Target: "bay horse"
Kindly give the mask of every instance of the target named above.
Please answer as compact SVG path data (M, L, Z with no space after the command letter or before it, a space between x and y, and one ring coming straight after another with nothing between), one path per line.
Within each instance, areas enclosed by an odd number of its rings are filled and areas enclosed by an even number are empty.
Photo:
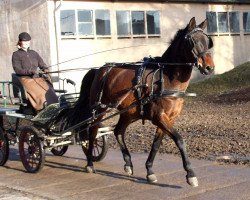
M173 127L176 119L183 107L183 96L174 94L184 94L189 84L193 67L196 66L202 74L208 75L214 71L214 63L210 52L209 51L213 46L212 40L204 31L207 25L207 19L197 26L194 16L184 29L180 29L176 34L168 48L162 56L146 65L139 85L134 84L138 66L137 64L131 64L127 65L121 63L107 64L98 69L93 69L88 72L83 79L82 84L80 97L74 109L74 113L72 117L79 121L89 117L93 116L93 112L99 113L103 113L112 106L121 111L118 122L114 130L114 134L119 145L125 162L124 169L128 175L133 175L133 165L131 160L131 156L125 142L124 136L127 128L131 123L139 119L149 120L157 127L151 150L146 162L147 178L148 182L156 182L157 178L153 170L153 162L162 140L166 134L172 138L179 149L182 159L184 168L187 173L186 177L187 183L194 187L198 186L198 181L192 167L186 151L185 143L180 134ZM93 165L92 154L93 144L97 134L98 124L89 128L89 147L87 155L87 164L86 169L88 173L96 172ZM97 115L92 124L96 124L102 120L103 116ZM140 96L138 101L138 89L135 87L140 87ZM134 102L138 103L134 106L130 107ZM173 92L174 95L164 95ZM172 65L170 63L178 63Z

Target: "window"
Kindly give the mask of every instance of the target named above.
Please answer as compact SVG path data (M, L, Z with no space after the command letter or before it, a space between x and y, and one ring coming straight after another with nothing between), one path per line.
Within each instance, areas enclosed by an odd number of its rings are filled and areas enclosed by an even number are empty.
M244 12L243 15L243 24L244 32L248 32L249 34L250 30L250 12Z
M159 12L157 11L148 11L147 14L147 28L148 34L160 34L160 23Z
M151 35L156 36L154 35L159 36L160 32L160 16L159 11L117 11L116 13L117 27L117 31L118 37L128 37L133 36L137 37L137 36L141 37L141 36L145 37L146 35L151 36Z
M129 35L131 34L130 23L130 12L128 11L117 11L116 13L117 29L117 33L119 36L124 35Z
M240 12L207 12L206 14L208 21L207 33L238 33L240 32L239 13Z
M78 34L81 35L93 35L93 16L92 18L93 14L92 11L88 10L78 10Z
M134 35L141 35L145 34L145 25L144 12L142 11L132 11L132 31Z
M61 35L64 36L68 36L64 38L66 38L74 36L74 37L79 36L80 38L89 37L102 36L111 35L110 20L110 14L109 10L96 10L95 12L92 10L62 10L60 13L61 31Z
M61 10L60 17L61 33L61 35L76 35L75 18L75 11L73 10L63 10L62 12Z
M67 10L61 10L60 15L61 33L62 39L73 38L73 39L82 38L111 38L111 15L109 10L99 9L95 10L75 9L71 9ZM116 12L117 34L119 38L142 37L160 37L160 11L137 11L121 10Z
M238 33L240 32L239 21L239 12L231 12L230 11L229 16L230 32L234 33Z
M96 35L109 35L111 34L110 25L110 14L108 10L96 10L95 13L96 32Z
M207 31L208 33L212 33L217 32L217 25L216 12L207 12L206 15L208 22Z
M223 33L228 32L228 26L227 13L225 12L219 12L218 14L217 12L218 22L218 32Z

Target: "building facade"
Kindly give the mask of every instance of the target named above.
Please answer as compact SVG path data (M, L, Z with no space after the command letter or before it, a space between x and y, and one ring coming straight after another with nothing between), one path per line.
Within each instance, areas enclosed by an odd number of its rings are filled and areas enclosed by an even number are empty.
M207 33L212 36L214 43L214 47L212 51L216 67L215 73L218 74L225 72L240 64L250 60L250 2L246 0L220 0L196 1L192 0L172 1L118 1L104 1L63 0L59 1L49 0L6 0L1 2L1 12L0 27L2 31L0 38L1 42L0 63L1 70L0 75L1 80L7 80L12 72L11 59L12 52L16 49L17 36L21 32L26 31L30 33L32 37L32 42L31 47L35 50L39 52L52 71L71 69L80 69L52 75L62 78L70 78L75 80L79 89L81 80L86 72L85 68L99 67L103 65L107 62L129 62L138 61L147 56L161 56L168 46L171 40L179 28L184 28L192 17L196 18L197 24L208 18L208 24ZM200 73L194 72L193 79L201 78ZM55 87L59 87L59 83L55 83Z

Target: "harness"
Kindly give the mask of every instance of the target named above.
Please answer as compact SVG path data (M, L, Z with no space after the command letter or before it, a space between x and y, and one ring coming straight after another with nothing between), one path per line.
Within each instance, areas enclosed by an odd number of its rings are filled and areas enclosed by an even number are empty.
M135 84L133 88L129 91L135 91L137 95L137 99L138 105L140 108L140 114L142 117L143 123L144 125L144 106L154 100L163 97L172 97L181 98L187 96L196 96L196 94L194 93L186 93L185 91L173 90L166 90L164 86L164 78L163 76L164 70L169 64L172 65L180 65L181 63L165 63L154 62L154 58L151 58L145 62L141 63L142 62L134 63L106 63L107 68L104 76L100 85L101 85L99 92L97 95L96 100L93 106L92 107L92 119L94 120L99 116L100 112L97 112L101 109L108 108L116 108L119 106L120 102L105 104L102 103L103 90L107 80L109 73L114 67L121 66L131 67L137 65L138 65L138 70L140 70L139 66L140 67L143 66L142 72L142 76L148 66L153 66L155 65L157 67L152 68L153 72L152 78L150 82L151 84L151 90L149 95L145 97L142 96L143 90L144 88L149 86L147 84L143 84L141 80L139 84ZM159 90L155 91L154 88L156 77L158 77L159 86ZM193 66L196 64L194 63L182 63L182 64L182 65L189 66Z
M198 60L199 57L201 57L206 54L209 50L210 49L213 47L213 42L210 36L209 36L205 33L204 32L202 29L197 27L197 28L194 29L188 33L185 37L185 38L188 42L192 49L192 53L195 59ZM202 32L206 37L207 35L207 37L209 41L208 49L204 51L205 50L201 50L202 48L201 43L196 43L193 37L193 34L197 32Z
M106 63L107 69L104 78L102 79L100 91L98 95L97 94L97 99L93 107L92 106L93 112L93 119L96 119L96 114L100 108L105 108L109 107L112 108L116 108L119 106L119 102L108 105L102 103L101 101L103 94L103 89L105 84L107 80L108 75L112 68L118 66L130 66L139 65L135 77L135 86L130 90L135 90L137 94L137 98L139 103L140 109L140 114L143 120L144 125L144 105L148 104L152 100L163 97L174 97L179 98L187 96L196 96L196 93L186 93L185 91L171 90L166 90L164 86L164 69L168 66L195 66L199 69L198 63L198 59L208 52L210 48L214 46L211 38L205 33L204 33L202 29L197 27L187 34L186 34L185 38L189 44L192 49L192 53L196 61L195 63L160 63L161 59L148 57L144 58L143 62L131 63ZM148 87L148 85L142 83L142 78L145 71L148 66L155 66L151 82L151 89L150 94L146 97L142 98L142 91L144 87ZM195 41L193 35L197 32L201 32L207 36L209 43L207 49L204 49L201 43ZM155 93L154 88L155 78L157 73L159 73L159 90Z

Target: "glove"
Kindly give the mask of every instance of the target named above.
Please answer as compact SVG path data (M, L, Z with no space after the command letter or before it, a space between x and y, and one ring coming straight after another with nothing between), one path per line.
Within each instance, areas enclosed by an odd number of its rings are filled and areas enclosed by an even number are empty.
M34 73L33 71L33 78L38 78L43 76L43 72L41 70L37 69Z

